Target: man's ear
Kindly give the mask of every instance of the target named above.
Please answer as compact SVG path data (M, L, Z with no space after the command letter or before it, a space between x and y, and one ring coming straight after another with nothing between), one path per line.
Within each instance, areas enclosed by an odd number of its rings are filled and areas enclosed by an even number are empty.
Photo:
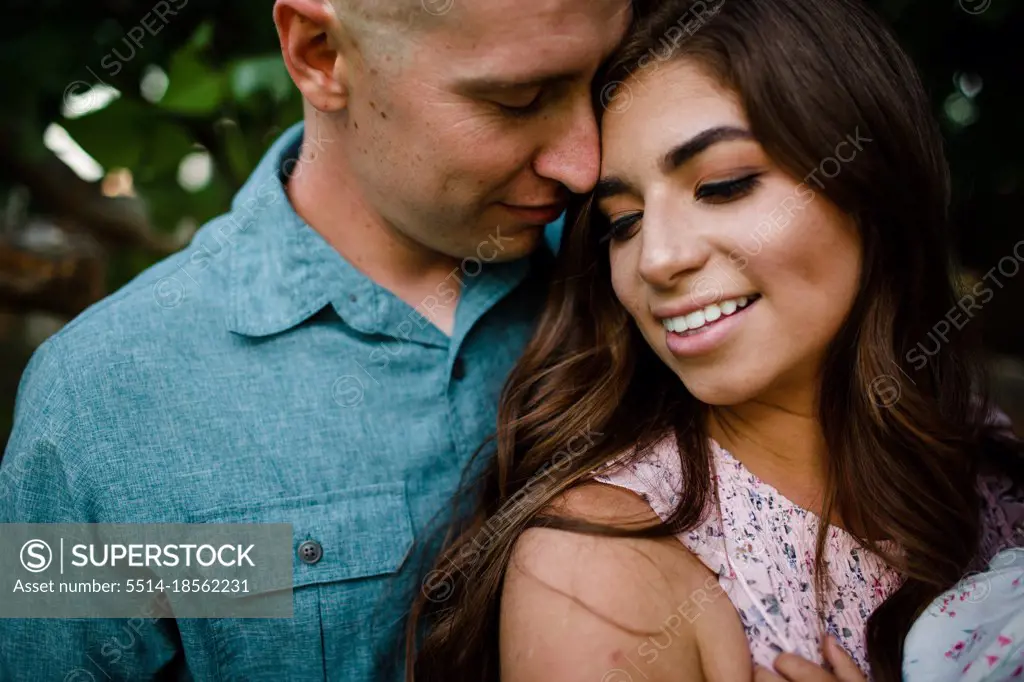
M349 77L347 60L342 54L330 29L337 26L338 21L329 0L276 0L274 7L274 16L285 64L293 80L307 101L318 110L326 113L339 111L347 106L349 95Z

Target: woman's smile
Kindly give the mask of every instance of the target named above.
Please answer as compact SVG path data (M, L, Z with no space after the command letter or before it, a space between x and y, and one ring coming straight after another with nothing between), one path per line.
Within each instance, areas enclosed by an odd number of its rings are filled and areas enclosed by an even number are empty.
M666 345L673 355L680 358L692 357L708 353L716 349L735 330L748 318L748 312L761 298L760 293L726 300L683 315L661 319L662 324L666 331Z
M855 221L822 193L806 192L811 198L798 205L795 198L804 194L799 177L785 170L759 143L738 97L723 88L698 61L681 59L645 77L646 90L637 89L630 109L602 120L603 152L601 178L595 190L596 205L602 215L613 290L656 354L696 398L709 405L734 405L765 398L779 387L813 383L811 367L821 359L852 308L858 290L863 249ZM781 207L791 207L783 222L771 222Z

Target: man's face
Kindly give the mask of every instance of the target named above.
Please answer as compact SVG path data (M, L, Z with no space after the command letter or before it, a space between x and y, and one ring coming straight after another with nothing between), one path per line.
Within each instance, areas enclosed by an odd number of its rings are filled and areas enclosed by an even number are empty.
M567 190L584 193L593 187L599 170L599 139L589 86L598 67L620 41L630 18L629 0L458 0L449 14L431 28L396 31L396 39L410 41L393 55L372 55L351 65L345 151L367 201L403 238L454 258L482 257L486 260L510 260L529 254L542 239L544 225L554 221L564 208Z

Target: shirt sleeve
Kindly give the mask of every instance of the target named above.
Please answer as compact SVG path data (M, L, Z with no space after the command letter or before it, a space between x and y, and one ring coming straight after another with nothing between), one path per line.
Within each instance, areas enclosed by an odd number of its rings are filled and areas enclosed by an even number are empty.
M21 379L16 400L14 426L0 466L0 523L100 523L95 512L97 488L92 482L96 467L103 463L89 461L90 439L97 435L84 432L77 417L78 398L62 362L58 336L37 348ZM35 682L39 680L62 680L84 682L91 680L148 680L163 676L173 662L182 660L174 619L144 618L141 613L138 619L13 619L0 617L0 680L7 682Z

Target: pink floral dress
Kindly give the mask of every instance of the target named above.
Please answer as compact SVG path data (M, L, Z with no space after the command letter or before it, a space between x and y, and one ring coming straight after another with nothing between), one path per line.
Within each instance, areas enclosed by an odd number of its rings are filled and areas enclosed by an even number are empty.
M865 630L868 617L901 583L901 576L877 556L861 548L854 537L838 527L829 527L825 557L832 584L827 602L820 611L815 605L814 558L819 519L815 514L795 504L752 473L713 439L709 440L718 492L718 502L701 525L677 538L718 577L719 584L737 610L749 642L753 661L770 669L778 653L790 652L821 664L821 646L824 635L832 634L865 672L869 672L866 656ZM668 437L634 461L613 465L594 477L597 481L630 490L643 497L663 520L674 510L682 485L679 457L674 437ZM1007 537L1008 519L988 494L985 515L987 528L996 528L986 536L986 544L993 545Z

